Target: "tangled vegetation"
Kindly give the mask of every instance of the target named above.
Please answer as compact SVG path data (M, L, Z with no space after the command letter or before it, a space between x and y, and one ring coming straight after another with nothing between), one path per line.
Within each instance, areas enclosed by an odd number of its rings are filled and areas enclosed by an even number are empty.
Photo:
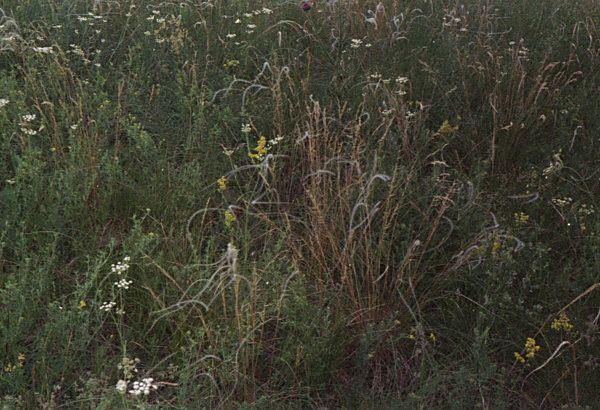
M520 408L595 407L598 395L600 295L600 4L594 0L467 0L463 2L420 0L318 0L314 1L236 0L2 0L0 18L0 398L1 408Z

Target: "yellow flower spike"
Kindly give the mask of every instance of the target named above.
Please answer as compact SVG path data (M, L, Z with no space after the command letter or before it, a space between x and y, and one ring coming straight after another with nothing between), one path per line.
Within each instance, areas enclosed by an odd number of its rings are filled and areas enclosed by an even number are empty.
M517 360L521 363L525 363L525 358L518 352L514 352L514 355Z
M217 180L218 191L220 192L224 192L227 188L227 180L225 176L223 176Z
M231 227L232 223L236 221L237 219L234 213L229 209L227 210L226 210L224 214L225 222L224 221L225 224L228 228Z
M266 137L265 137L261 135L258 141L257 146L252 150L255 152L251 152L247 155L253 159L259 159L259 160L269 151L266 147L267 143Z
M534 339L530 337L526 339L525 347L526 357L528 358L532 358L534 357L536 352L538 352L541 348L541 347L537 345L535 339Z

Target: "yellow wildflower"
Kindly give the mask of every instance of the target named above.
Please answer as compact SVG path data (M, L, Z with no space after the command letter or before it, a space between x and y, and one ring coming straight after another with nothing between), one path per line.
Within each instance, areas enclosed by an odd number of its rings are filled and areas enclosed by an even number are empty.
M248 156L253 159L262 159L262 158L268 151L266 147L267 143L266 137L262 136L260 136L259 140L256 147L252 150L255 152L249 152Z
M227 69L230 68L234 67L238 67L240 63L239 60L227 60L223 65L223 67Z
M459 129L459 125L451 126L448 120L444 120L444 121L440 127L437 132L438 135L447 135L457 131Z
M516 212L518 213L514 213L515 222L519 225L524 225L528 223L530 218L529 215L526 214L522 212Z
M535 339L531 338L527 338L526 341L525 345L525 349L526 357L532 359L535 355L541 348L538 344L537 346Z
M87 305L85 301L84 300L80 300L78 306L79 309L82 309L86 307Z
M227 188L227 178L224 176L223 176L217 180L218 190L220 192L224 192Z
M521 363L525 363L525 358L518 352L514 352L514 355L517 360Z
M227 210L226 210L224 214L225 222L224 222L227 227L230 227L233 222L237 219L234 213L229 209Z
M563 330L567 332L571 331L573 327L571 323L569 318L565 312L561 312L559 316L552 321L551 328L554 330L559 331Z
M535 355L541 348L538 344L537 346L535 339L528 337L525 342L524 350L525 356L518 352L514 352L514 357L520 362L524 364L527 359L532 359Z
M8 363L3 369L5 373L9 373L13 372L16 368L16 366L10 363Z

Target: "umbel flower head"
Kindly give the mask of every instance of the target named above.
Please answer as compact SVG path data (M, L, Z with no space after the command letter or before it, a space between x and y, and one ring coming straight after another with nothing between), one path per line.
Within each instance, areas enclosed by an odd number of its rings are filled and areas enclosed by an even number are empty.
M536 342L534 338L528 337L525 342L524 352L525 356L518 352L514 352L514 355L517 360L522 363L525 363L527 359L534 359L535 355L541 348Z
M134 396L145 395L149 395L151 389L156 390L158 387L158 385L154 383L154 378L145 378L142 380L133 382L132 389L128 392Z
M552 325L551 323L551 328L556 331L560 331L563 330L567 332L571 331L573 329L573 325L571 323L569 318L565 312L561 312L559 316L553 320Z

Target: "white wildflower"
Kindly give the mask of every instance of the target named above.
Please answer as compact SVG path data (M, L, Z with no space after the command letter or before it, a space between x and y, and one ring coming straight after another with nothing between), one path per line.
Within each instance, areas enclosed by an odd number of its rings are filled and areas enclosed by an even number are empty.
M561 207L564 207L572 204L572 198L570 197L565 197L563 198L552 198L551 201L554 205Z
M7 99L2 98L1 100L0 98L0 108L2 108L7 105L10 101Z
M149 395L151 389L156 390L159 386L152 382L155 380L152 378L145 378L141 381L137 381L133 382L132 389L128 392L133 395L138 396L142 394Z
M353 39L352 38L350 47L356 49L360 47L363 43L364 42L360 39Z
M34 47L31 49L37 53L44 54L51 54L55 51L51 48L53 47Z
M126 272L130 267L130 265L126 262L130 261L130 257L126 256L122 262L117 262L116 264L112 264L111 267L111 271L112 273L116 273L120 275Z
M112 310L112 309L116 304L116 302L112 301L110 302L106 302L101 305L99 309L105 312L108 312Z
M125 289L127 290L132 283L132 280L122 279L114 283L114 286L115 284L118 288Z
M284 137L283 136L279 136L273 139L269 140L269 146L273 146L276 145L284 139Z
M248 123L246 123L242 125L241 130L242 133L247 134L251 132L251 125Z
M126 392L128 383L124 380L119 380L116 385L115 389L120 393L123 394Z

